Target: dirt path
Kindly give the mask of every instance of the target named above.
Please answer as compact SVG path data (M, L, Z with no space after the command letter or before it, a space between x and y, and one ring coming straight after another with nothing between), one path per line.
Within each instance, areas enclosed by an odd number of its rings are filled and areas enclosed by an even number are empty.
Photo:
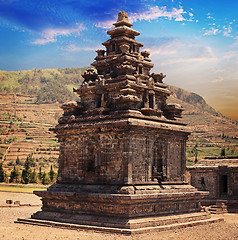
M0 240L48 240L55 239L59 240L63 239L94 240L160 240L180 240L184 239L189 240L233 240L238 239L238 214L227 214L223 215L225 220L224 222L186 228L182 229L165 231L131 236L127 236L116 234L108 234L92 231L76 230L60 229L48 227L35 226L15 223L13 222L18 218L29 218L32 213L40 210L40 207L24 207L4 208L0 207ZM6 199L10 199L14 201L20 201L23 203L35 204L40 202L39 198L32 194L18 193L0 192L0 205L4 204Z

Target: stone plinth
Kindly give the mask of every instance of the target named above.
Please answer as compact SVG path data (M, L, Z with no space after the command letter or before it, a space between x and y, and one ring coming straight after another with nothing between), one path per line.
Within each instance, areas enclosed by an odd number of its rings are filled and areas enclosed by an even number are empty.
M79 191L86 190L84 186L79 186L59 185L51 187L51 191L41 192L38 191L34 193L43 198L43 206L42 211L35 213L31 218L71 223L82 225L89 225L122 229L135 229L152 227L160 225L165 225L174 223L178 223L178 219L173 219L173 215L178 215L184 213L190 213L190 219L197 220L207 219L211 216L204 212L197 215L192 215L202 210L198 201L208 193L200 192L188 185L173 185L164 185L160 187L151 185L149 186L129 186L126 188L134 189L135 194L118 194L88 193ZM92 191L99 190L103 192L103 186L90 186ZM171 216L167 222L162 222L163 216ZM112 186L105 186L107 192ZM72 192L64 192L65 189L70 189ZM182 223L182 216L180 220Z

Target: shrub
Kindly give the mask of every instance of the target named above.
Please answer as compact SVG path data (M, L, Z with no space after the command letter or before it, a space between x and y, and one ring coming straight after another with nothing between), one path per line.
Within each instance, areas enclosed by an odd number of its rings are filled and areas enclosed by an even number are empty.
M50 183L50 179L48 175L48 173L47 175L44 171L42 175L42 184L44 185L48 185Z
M19 178L20 174L19 172L15 167L14 165L14 169L13 169L10 174L10 178L9 182L11 183L12 182L19 182Z
M6 172L3 170L2 163L0 163L0 182L4 182L6 179Z
M50 180L52 182L53 182L55 178L56 174L53 170L52 164L51 166L49 174Z
M31 172L30 184L31 183L37 183L37 173L35 172L35 168L33 172Z
M225 157L225 148L222 148L221 151L221 156Z
M22 171L22 177L21 175L22 179L22 182L26 184L28 184L30 182L31 178L31 172L29 159L27 158L24 164L24 169Z

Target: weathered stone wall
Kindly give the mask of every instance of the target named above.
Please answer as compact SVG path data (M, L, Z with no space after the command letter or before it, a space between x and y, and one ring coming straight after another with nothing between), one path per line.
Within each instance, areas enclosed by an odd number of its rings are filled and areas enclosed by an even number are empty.
M222 198L233 199L237 199L238 195L238 168L236 167L223 166L215 167L204 166L202 167L198 167L194 166L196 167L189 168L189 170L191 177L191 184L199 190L204 191L209 191L209 196L208 194L207 198L214 199ZM226 176L227 179L225 183L224 181L223 176Z
M110 129L104 130L100 128L90 129L86 129L82 132L79 128L72 131L65 130L60 142L60 164L58 180L61 183L67 183L72 182L76 183L89 184L142 184L151 182L158 183L158 173L163 181L183 181L185 172L185 137L169 133L162 134L160 129L140 128L128 130L127 126L124 129L115 127Z
M233 168L230 174L230 182L228 182L228 184L231 183L230 184L231 188L230 186L231 195L234 199L238 199L238 168Z
M75 194L73 197L72 195L65 193L65 195L54 193L45 192L47 193L41 193L44 198L43 205L43 209L51 212L71 213L72 211L73 215L78 213L88 215L105 216L110 217L121 218L121 219L130 217L151 216L155 216L167 214L181 213L185 213L199 211L200 207L199 203L195 197L194 198L194 193L185 193L181 194L177 193L164 195L162 194L152 194L146 197L142 195L137 196L135 195L125 195L118 198L116 195L112 196L106 194L102 195L93 194ZM69 197L72 201L66 201ZM50 198L46 198L47 195Z
M127 139L124 135L123 137L117 134L102 134L98 133L93 135L89 134L84 136L80 135L76 137L69 137L60 145L60 159L59 182L70 182L90 184L90 183L99 184L105 183L116 184L122 184L127 174L125 167L125 158L129 144Z
M208 194L207 198L219 198L219 183L218 185L219 180L218 175L216 171L205 171L199 170L201 171L190 171L191 177L191 185L196 187L198 190L205 191L209 191L209 196Z

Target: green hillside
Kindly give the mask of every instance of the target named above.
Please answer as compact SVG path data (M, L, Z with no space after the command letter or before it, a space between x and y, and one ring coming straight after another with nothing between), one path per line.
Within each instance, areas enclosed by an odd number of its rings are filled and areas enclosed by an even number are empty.
M19 93L34 96L36 96L36 103L53 103L58 102L62 103L70 99L74 99L76 97L72 91L73 87L79 86L82 80L82 73L88 68L66 68L64 69L37 69L22 71L14 72L0 71L0 92L9 93Z

